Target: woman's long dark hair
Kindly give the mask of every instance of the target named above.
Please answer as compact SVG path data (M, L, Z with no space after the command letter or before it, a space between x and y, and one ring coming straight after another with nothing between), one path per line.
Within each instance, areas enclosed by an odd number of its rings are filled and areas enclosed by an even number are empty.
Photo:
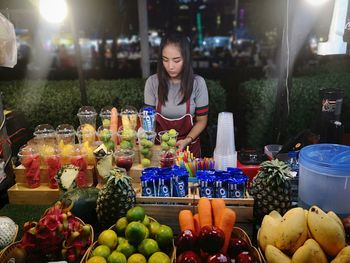
M171 44L178 46L180 50L183 60L183 66L180 75L181 84L180 91L183 97L181 101L178 105L185 103L190 97L192 93L193 88L194 76L192 65L191 51L191 47L189 38L179 33L172 33L165 35L162 39L159 50L157 66L157 74L159 83L158 92L158 100L161 105L165 105L165 103L168 99L169 80L170 78L163 64L162 58L162 54L163 50L166 45Z

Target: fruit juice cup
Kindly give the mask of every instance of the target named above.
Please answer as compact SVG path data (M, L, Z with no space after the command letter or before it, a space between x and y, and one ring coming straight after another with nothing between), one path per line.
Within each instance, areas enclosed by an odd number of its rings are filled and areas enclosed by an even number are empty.
M126 107L122 109L120 114L122 122L122 127L123 125L124 129L130 129L135 130L137 126L138 114L138 113L136 108L132 106L126 106Z
M79 119L80 125L87 124L88 124L96 128L96 118L97 114L95 109L91 106L82 106L78 111L77 115Z
M77 166L79 168L79 172L77 176L76 181L78 187L87 187L87 166L88 164L87 160L87 156L83 149L82 149L80 145L78 145L74 148L74 152L73 154L70 158L70 164Z
M37 145L44 145L42 144L51 145L55 145L56 143L56 133L53 127L54 126L52 126L48 124L41 124L37 126L36 127L33 134L34 136L34 140Z
M88 142L91 146L96 140L96 131L94 127L92 125L88 124L81 124L77 129L76 135L77 135L78 140L79 144L87 143Z
M124 129L124 127L123 126L118 129L118 135L120 143L120 148L123 149L128 149L132 150L133 149L135 144L136 134L135 130L128 128Z
M57 147L56 147L52 150L54 151L50 154L45 156L41 156L41 157L44 161L45 162L46 174L48 178L48 184L51 189L57 189L58 187L58 185L56 179L57 172L60 170L61 166L61 159L59 153L59 151Z
M109 128L110 126L111 114L112 106L107 106L102 108L99 115L101 120L102 126L105 128Z
M112 131L111 131L108 126L107 128L102 125L102 126L99 127L97 131L97 136L98 140L104 143L108 151L114 151L115 148L115 144L112 138L113 136Z
M147 167L151 165L152 155L153 155L152 148L153 148L155 139L157 134L153 131L143 131L138 134L139 147L141 156L141 163L143 167Z
M133 150L123 149L119 149L121 150L117 150L114 154L115 158L115 162L118 167L126 169L126 171L129 171L133 164L133 160L135 153Z
M36 188L40 186L40 156L35 146L28 146L24 145L19 151L18 156L21 163L25 168L25 172L24 172L27 182L27 186L30 188Z
M161 147L162 150L165 151L172 150L176 150L176 144L178 133L176 130L172 129L170 130L160 131L158 134Z
M70 144L74 145L75 143L75 138L76 132L73 126L69 124L60 124L56 129L56 140L58 145L63 144Z
M174 166L175 164L176 157L176 153L175 152L170 150L171 151L162 151L161 155L160 156L160 160L159 164L161 168L170 167Z

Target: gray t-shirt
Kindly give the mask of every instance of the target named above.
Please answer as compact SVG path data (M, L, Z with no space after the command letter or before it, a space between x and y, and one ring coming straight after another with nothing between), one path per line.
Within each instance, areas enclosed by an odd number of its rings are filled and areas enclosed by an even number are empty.
M208 103L209 103L207 87L205 81L201 76L195 75L194 84L192 94L190 100L190 112L192 116L199 116L208 114ZM177 104L182 100L182 96L180 92L180 83L175 84L169 83L168 101L161 107L161 114L167 118L172 119L179 118L186 114L186 103L179 105ZM152 106L156 108L158 103L158 78L156 73L148 78L145 85L144 94L144 103L147 105Z

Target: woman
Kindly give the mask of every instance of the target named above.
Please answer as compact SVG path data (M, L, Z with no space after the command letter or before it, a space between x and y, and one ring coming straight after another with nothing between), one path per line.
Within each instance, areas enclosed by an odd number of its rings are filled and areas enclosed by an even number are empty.
M199 158L201 154L199 136L206 126L208 118L208 92L206 84L203 78L193 74L190 42L188 38L177 33L173 33L165 36L162 40L160 45L157 68L157 73L148 78L145 85L144 96L144 101L146 105L155 107L157 112L156 117L156 126L157 132L164 130L175 129L179 134L176 146L181 150L189 146L192 153Z

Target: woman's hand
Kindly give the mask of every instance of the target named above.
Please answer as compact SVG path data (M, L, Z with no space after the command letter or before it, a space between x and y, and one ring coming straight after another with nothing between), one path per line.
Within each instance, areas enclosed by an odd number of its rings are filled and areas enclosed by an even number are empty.
M176 142L176 147L181 151L185 149L187 145L189 145L192 141L193 140L189 137L186 137L186 138L179 140Z

